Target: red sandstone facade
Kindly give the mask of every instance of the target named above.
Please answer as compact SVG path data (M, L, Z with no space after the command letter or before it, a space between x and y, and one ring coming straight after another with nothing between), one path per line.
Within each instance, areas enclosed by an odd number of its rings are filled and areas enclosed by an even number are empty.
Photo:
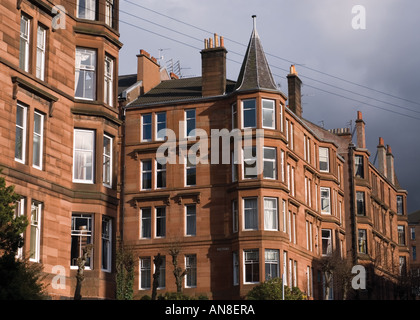
M24 234L25 245L19 253L34 263L42 264L49 295L54 299L73 297L75 287L76 259L84 243L92 243L94 247L86 268L82 296L92 298L115 298L114 271L116 234L119 205L118 183L120 124L117 97L118 54L121 47L118 31L118 1L86 1L86 8L82 8L78 1L20 1L5 0L0 3L0 155L0 165L7 182L16 186L15 191L23 197L16 212L27 216L30 225Z
M202 56L202 78L165 80L138 95L129 94L155 80L161 72L155 60L144 50L138 57L138 70L150 67L148 76L134 75L121 91L125 114L125 158L124 193L123 240L138 260L134 288L137 297L151 294L154 269L153 259L159 253L165 258L159 281L159 293L176 291L172 260L168 249L175 247L179 249L178 264L188 272L183 281L183 292L190 295L204 294L213 299L238 299L244 297L251 288L271 277L284 277L286 284L299 287L311 299L325 299L325 281L319 262L324 257L334 253L373 270L386 283L379 293L371 289L363 291L364 296L382 298L391 285L396 285L399 273L408 257L407 246L398 241L398 228L407 228L406 211L397 209L397 199L405 204L406 194L396 181L390 147L382 165L389 160L388 171L375 168L369 161L369 151L365 148L364 123L360 112L357 121L357 146L353 144L350 129L325 130L302 118L300 95L301 82L293 65L288 76L289 100L274 84L258 35L254 29L237 82L226 80L226 52L222 37L206 40ZM216 152L211 143L212 130L239 129L243 138L246 128L252 128L255 146L257 129L264 129L264 171L255 176L246 176L244 161L240 160L237 164L211 164L211 155ZM175 134L175 163L163 166L158 163L158 149L167 143L157 133L160 128L170 128ZM208 154L208 164L183 163L182 149L191 150L199 156ZM186 128L202 129L200 138L190 137L180 126L184 120ZM197 153L194 145L203 139L209 143ZM364 211L356 211L361 205L356 196L364 192ZM329 298L341 298L341 292L332 290ZM362 169L355 165L355 158L362 161ZM230 139L230 151L234 144Z

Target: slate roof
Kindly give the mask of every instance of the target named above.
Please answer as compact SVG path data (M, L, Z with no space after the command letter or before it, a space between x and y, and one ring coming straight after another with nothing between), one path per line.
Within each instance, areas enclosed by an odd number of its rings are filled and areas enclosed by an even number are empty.
M125 90L137 82L137 74L132 74L128 75L123 75L118 77L118 95L119 95Z
M409 224L419 224L420 222L420 210L413 212L409 214L408 215L408 220Z
M247 49L239 75L235 89L237 91L260 90L271 90L278 91L277 87L274 80L262 46L260 38L258 34L254 22L254 27Z
M202 77L193 77L191 78L186 78L163 81L158 85L142 96L139 97L126 107L137 107L145 105L182 101L189 100L202 99ZM226 93L227 94L232 92L235 85L235 82L227 80Z

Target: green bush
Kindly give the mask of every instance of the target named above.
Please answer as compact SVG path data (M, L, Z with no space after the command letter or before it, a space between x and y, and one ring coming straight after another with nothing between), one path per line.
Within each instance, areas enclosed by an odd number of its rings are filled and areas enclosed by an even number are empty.
M279 278L273 278L262 283L256 286L247 293L246 299L251 300L283 300L282 287L282 280ZM300 289L296 287L291 287L285 286L285 291L284 300L302 300L306 299L305 295Z
M182 293L174 292L167 292L163 295L159 295L158 298L158 300L194 300L194 298L186 295Z

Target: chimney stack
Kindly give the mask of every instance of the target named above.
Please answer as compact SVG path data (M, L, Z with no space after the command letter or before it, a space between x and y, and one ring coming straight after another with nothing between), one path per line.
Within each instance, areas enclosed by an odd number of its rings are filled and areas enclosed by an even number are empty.
M379 143L377 147L378 161L378 168L379 172L383 174L386 178L388 172L387 168L386 149L384 143L384 141L382 137L379 138Z
M387 172L387 176L388 178L391 182L393 184L395 183L394 172L394 157L392 153L391 147L388 144L387 147L386 158Z
M205 39L204 44L204 48L201 52L202 58L202 97L223 95L226 90L226 57L227 51L224 46L224 39L216 34L214 36L214 43L212 38Z
M291 65L290 69L290 73L287 77L288 81L288 101L289 109L293 111L298 117L302 117L301 94L301 88L302 82L298 76L298 74L294 65Z
M362 118L362 114L361 111L358 111L357 114L356 126L357 142L357 148L359 148L366 149L365 130L365 123Z
M138 57L137 73L137 81L142 81L142 90L141 94L147 93L150 90L156 86L161 82L160 67L156 58L155 57L151 57L149 53L144 50L140 50L140 54L136 56Z

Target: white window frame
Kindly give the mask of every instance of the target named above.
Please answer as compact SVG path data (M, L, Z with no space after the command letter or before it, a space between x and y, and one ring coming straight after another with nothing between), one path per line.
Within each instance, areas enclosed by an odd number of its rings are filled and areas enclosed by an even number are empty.
M139 260L139 290L147 290L151 289L152 282L151 275L151 271L152 261L151 257L140 257ZM143 278L142 275L145 274L146 279L145 279L147 283L142 283ZM145 263L148 262L148 265Z
M97 61L97 50L93 49L81 47L76 47L76 55L75 78L75 98L82 100L94 101L96 99L96 95L97 67L96 69ZM83 92L83 96L77 96L76 93L79 81L84 81L85 77L85 73L89 73L92 79L93 88L92 91L92 97L87 97L86 92ZM83 65L81 63L83 55L90 56L92 64L90 65Z
M112 219L107 217L102 217L102 228L101 237L102 241L101 260L101 267L102 271L107 272L111 272L112 264ZM103 254L106 249L106 263L107 267L105 268L104 269L103 263L105 259ZM107 224L107 227L104 234L104 223ZM106 245L105 249L104 248L104 244Z
M30 235L30 239L29 244L30 252L29 261L35 262L39 262L40 260L40 248L41 232L42 210L42 203L33 200L31 204L31 208ZM31 248L32 239L33 235L35 237L34 242L35 240L35 246L33 254L32 255ZM34 220L34 216L33 212L35 211L36 218ZM34 232L34 234L31 233Z
M141 117L141 141L144 142L148 142L153 140L152 120L152 113L148 113L146 114L142 114ZM150 122L145 122L145 116L150 117ZM145 133L146 129L148 134L150 134L150 138L145 138L146 134Z
M330 171L329 164L329 148L327 147L319 147L318 154L319 152L319 170L322 172L328 172ZM325 169L321 169L321 162L324 163L326 163L327 168Z
M259 280L261 272L259 264L260 263L259 254L259 249L244 249L243 252L243 283L246 284L252 284L261 282ZM257 280L253 279L255 281L247 281L246 276L246 272L247 264L252 265L257 265L258 267L258 278ZM254 254L256 254L257 260L247 260L247 253Z
M188 254L184 256L185 262L185 270L187 270L188 271L185 277L185 288L193 288L197 287L197 255L195 254ZM194 264L191 264L191 258L193 258L193 260Z
M113 139L111 136L104 134L103 139L104 140L103 145L103 173L102 171L103 177L103 185L109 188L112 188L112 182L113 162ZM108 155L105 149L105 140L109 140L109 153ZM106 181L106 176L110 177L109 178L109 182ZM108 162L108 167L107 165Z
M253 99L246 99L241 101L241 115L242 113L241 122L241 127L242 129L249 128L256 128L257 124L257 103L256 99L252 98ZM254 109L254 122L253 126L249 126L245 127L245 111L251 110ZM254 106L253 108L247 107L245 109L245 103L250 101L252 101L254 102Z
M30 30L31 30L30 26L31 22L29 18L26 16L22 14L21 16L20 25L20 34L19 63L19 67L25 71L25 72L29 72L29 56L30 50ZM21 61L21 56L23 59L23 61Z
M187 187L191 186L195 186L197 183L197 166L189 161L189 156L185 156L184 167L184 185ZM194 169L195 173L194 172L195 178L195 183L193 184L188 184L188 171ZM196 160L197 162L197 159Z
M16 203L15 212L15 217L20 217L25 215L25 205L26 199L25 197L21 197ZM22 259L23 255L23 247L19 247L17 251L16 258L18 259ZM21 233L20 235L23 240L24 237L24 233Z
M94 240L94 218L93 214L87 213L73 213L72 216L72 225L73 227L74 219L81 218L86 218L87 224L87 226L91 228L89 229L83 229L87 231L78 230L75 230L71 229L71 236L84 237L88 238L87 244L92 244ZM93 256L92 253L87 262L85 263L89 263L84 268L88 270L92 269L93 261ZM77 263L76 262L74 266L70 260L70 262L70 269L78 269ZM82 252L81 248L79 248L79 257ZM92 251L93 253L93 248Z
M259 218L258 209L258 197L247 197L242 199L243 209L243 230L247 231L252 230L258 230L258 222ZM247 214L255 214L256 216L255 220L256 222L256 226L247 227L246 224L246 218ZM245 207L245 204L247 200L252 200L256 202L256 206L255 209L247 207ZM251 210L255 210L257 212L247 212Z
M327 187L320 187L321 206L321 213L324 214L331 214L331 189ZM328 211L324 210L323 207L324 207L323 200L326 201L328 201ZM328 194L328 196L323 196L323 192L327 192Z
M42 170L43 158L43 150L44 120L44 115L39 112L35 111L34 112L34 122L33 133L32 142L33 146L32 155L33 153L32 162L32 166L37 169ZM39 148L38 152L39 156L37 160L35 157L35 141L36 137L39 138ZM36 133L35 122L35 118L39 116L40 122L40 131ZM39 165L36 165L35 162L39 162Z
M291 150L294 150L294 125L291 121L290 126L290 146Z
M153 185L152 177L153 175L153 164L151 159L143 159L140 164L141 168L141 190L151 190ZM145 189L144 182L145 181L144 176L145 174L150 175L150 187L146 188ZM144 163L147 162L145 161L150 162L150 169L145 170L144 167Z
M278 249L265 249L265 254L264 258L265 258L264 264L265 268L265 279L266 281L274 278L280 277L280 270L279 266L280 262L280 254ZM269 265L269 268L270 274L273 266L275 268L277 275L273 276L275 277L269 276L268 278L267 271L267 265Z
M114 13L113 15L114 9L114 0L106 0L105 5L105 24L112 28L113 26L113 19Z
M258 161L256 152L256 146L252 146L248 147L244 147L242 151L242 156L243 160L242 161L242 178L243 180L248 179L257 179L259 175L252 175L246 176L246 168L255 168L257 165L257 161ZM251 152L246 151L247 149L251 149ZM248 165L248 161L252 163Z
M150 207L142 207L144 208L140 208L140 239L151 239L152 237L152 208ZM143 232L145 225L145 221L148 221L147 230L148 235L144 235L146 234ZM144 214L146 210L148 211L149 215L148 217L145 217Z
M188 236L196 236L197 230L197 206L194 204L189 204L185 205L185 235ZM194 226L194 228L193 230L189 230L188 226L188 222L191 221L192 221ZM189 212L189 208L194 208L193 212Z
M261 122L262 128L267 129L271 129L275 130L276 128L276 109L275 102L274 100L266 99L262 99L262 117ZM267 126L264 125L264 111L268 111L266 110L271 111L271 125ZM272 105L268 106L264 103L272 103L270 104Z
M86 2L84 9L85 9L85 13L86 14L82 15L79 9L81 5L80 2L82 0L77 0L76 14L77 18L81 19L92 20L96 20L96 0L85 0L85 4Z
M95 132L94 130L82 129L74 129L73 153L73 182L76 183L94 184L95 164ZM92 158L91 173L91 179L76 179L75 176L75 163L76 155L77 151L88 152L90 152ZM78 132L85 132L91 134L92 144L92 150L84 149L76 149L76 133Z
M17 121L17 110L16 112L16 128L15 132L20 131L22 131L22 142L21 151L22 159L16 158L16 144L15 147L15 161L25 164L26 160L26 149L27 123L27 119L28 107L18 102L17 105L17 109L20 108L22 109L22 125L18 124ZM15 138L15 144L17 143L16 139L16 135Z
M158 160L156 158L155 163L155 188L158 189L165 189L167 186L167 175L166 177L167 168L166 164L160 164ZM162 174L162 177L164 174L164 186L158 186L158 180L159 182L158 175L158 174ZM159 167L160 165L160 169Z
M271 231L278 231L279 229L278 205L278 199L273 197L265 197L263 198L264 204L264 230ZM266 208L266 200L274 203L274 204L273 208ZM267 218L268 211L270 211L273 219L275 220L271 221L272 222L267 221L268 217Z
M167 124L167 119L166 112L159 112L155 114L155 140L158 141L164 141L165 139L165 134L163 137L159 137L158 132L164 129L166 131L164 131L166 134ZM159 122L159 116L162 116L160 115L164 115L165 119L164 121L160 120ZM159 129L159 127L163 124L164 124L164 128Z
M276 180L277 178L277 149L274 147L263 147L263 178L266 179ZM265 173L265 166L266 162L272 163L273 165L273 171L272 176L266 176ZM268 158L265 157L265 150L270 150L274 151L274 159Z
M107 55L105 56L104 65L104 102L110 106L113 107L114 103L114 89L114 84L113 86L114 80L114 59Z
M185 127L185 131L184 133L185 137L195 137L195 135L191 134L191 132L195 132L197 128L196 125L197 120L196 117L196 109L187 109L184 111ZM188 131L188 123L190 122L194 122L193 129L191 129L189 133ZM190 113L193 112L194 112L194 116L192 117Z
M37 30L37 44L36 65L36 77L43 81L44 81L45 77L45 66L46 44L46 37L47 29L40 25L38 25Z
M158 284L157 289L165 289L166 287L166 256L161 256L162 262L159 269L159 273ZM156 267L153 262L153 272L157 271L156 270Z
M332 235L332 230L330 229L322 229L321 232L321 248L322 256L328 256L332 254L333 247L332 249L333 242ZM327 243L326 253L324 253L324 242L325 238L328 242ZM326 231L330 234L326 238L323 234L325 230Z
M167 220L166 207L164 206L159 206L154 208L156 209L154 210L155 214L155 233L154 231L155 238L164 238L166 237L167 225ZM158 235L158 219L163 220L164 230L160 230L163 231L163 234ZM164 215L159 215L158 217L158 209L163 209ZM162 225L162 222L159 223Z

